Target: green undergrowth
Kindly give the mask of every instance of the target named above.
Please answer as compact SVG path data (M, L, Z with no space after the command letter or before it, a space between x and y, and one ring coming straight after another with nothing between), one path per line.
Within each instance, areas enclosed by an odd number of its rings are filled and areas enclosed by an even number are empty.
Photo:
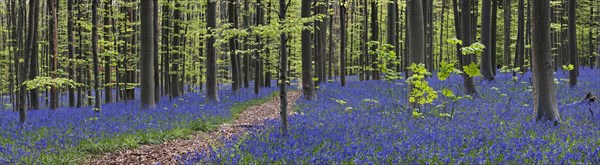
M61 154L50 154L40 155L40 157L30 158L33 160L38 160L44 164L85 164L91 160L99 156L99 154L113 152L121 150L137 148L142 145L149 144L159 144L172 139L190 138L194 133L199 131L204 132L210 131L218 129L219 125L233 121L235 119L239 118L240 113L252 106L263 104L278 96L278 92L275 92L266 97L251 100L244 102L234 104L230 110L232 115L229 118L215 117L203 120L198 120L186 123L177 123L178 127L170 130L150 130L134 132L113 137L98 139L90 139L83 141L74 147L67 148L59 153Z

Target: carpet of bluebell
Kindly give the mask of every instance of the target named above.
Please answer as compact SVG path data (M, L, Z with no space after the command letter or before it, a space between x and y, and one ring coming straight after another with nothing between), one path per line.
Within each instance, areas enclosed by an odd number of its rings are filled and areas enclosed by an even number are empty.
M220 119L229 118L233 115L230 110L234 104L269 96L277 88L265 88L256 96L251 89L244 89L237 93L226 90L219 90L220 103L207 103L203 94L195 93L189 93L179 98L175 98L171 101L167 98L163 98L157 108L148 110L140 110L139 100L124 102L104 104L100 112L91 111L91 107L81 108L62 108L55 110L39 110L29 111L27 122L22 126L18 121L18 113L10 111L0 112L0 164L44 164L49 162L57 162L56 160L42 160L50 155L56 155L52 158L65 159L74 159L70 157L61 157L66 151L73 152L82 152L82 145L93 146L100 141L121 140L115 138L136 133L140 135L151 132L160 132L172 130L183 127L194 127L193 123L206 123ZM136 142L157 143L156 139L140 136ZM65 160L60 162L69 162Z
M269 126L228 142L224 147L214 148L208 151L199 151L181 158L187 164L208 161L218 164L409 164L419 163L454 164L600 164L600 103L577 102L590 92L596 95L600 94L600 71L582 68L580 74L578 87L569 87L566 72L556 72L557 93L558 103L561 120L557 127L548 122L536 122L533 116L533 100L530 73L514 77L509 73L499 73L495 81L488 82L476 77L478 95L472 99L452 101L441 96L432 104L424 106L420 115L416 116L407 108L406 84L402 81L387 82L383 81L350 82L347 87L340 87L339 83L322 84L318 90L318 99L314 101L301 100L297 108L299 113L289 119L289 136L283 136L279 131L279 120L268 121ZM437 90L448 88L458 95L462 93L462 76L451 76L447 81L441 81L436 78L429 79L430 85ZM448 117L454 107L455 112L453 118Z

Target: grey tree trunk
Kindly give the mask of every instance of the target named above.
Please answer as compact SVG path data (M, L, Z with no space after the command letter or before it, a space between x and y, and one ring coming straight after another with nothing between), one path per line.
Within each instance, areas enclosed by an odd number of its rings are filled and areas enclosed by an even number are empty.
M378 7L377 3L379 3L375 0L371 0L371 10L372 8L371 17L371 41L378 42L379 40L379 34L378 11ZM373 68L372 75L374 80L380 80L380 74L378 70L376 69L379 62L377 53L373 53L371 67ZM375 52L377 48L377 45L373 45L372 47L371 45L371 51Z
M287 74L288 66L287 62L288 60L287 53L286 49L287 37L285 33L280 33L280 46L279 50L280 56L279 83L280 91L279 96L280 94L280 106L281 126L281 130L283 135L287 135L287 124L288 126L287 117L287 105L288 107L287 98L287 91L286 87L287 81ZM279 0L279 20L281 24L285 23L286 19L286 0Z
M515 67L520 67L521 71L525 72L524 63L524 47L525 49L524 34L525 28L524 24L525 20L524 11L525 9L524 4L524 0L519 0L518 3L518 23L517 27L518 27L517 31L516 52L514 62Z
M577 85L578 69L579 68L578 61L577 47L576 28L576 0L568 0L568 38L569 63L573 65L574 69L570 71L569 72L569 83L572 87Z
M511 25L511 11L510 4L511 4L510 0L503 0L504 24L504 30L503 34L504 38L503 49L503 57L504 55L503 65L512 68L511 61L511 52L510 50L511 40L510 36L511 30L510 31Z
M148 109L155 108L155 96L154 61L154 25L153 2L148 0L140 1L140 10L141 32L141 52L140 63L141 67L140 69L141 83L140 81L141 89L141 105L142 109Z
M153 47L153 57L154 67L153 65L154 71L154 95L155 103L161 102L160 101L160 84L159 53L159 32L160 28L159 25L159 7L158 0L153 0L153 28L154 26L153 33Z
M468 46L472 44L471 37L472 36L471 31L471 0L462 0L460 1L461 7L461 14L462 36L461 40L462 40L464 46ZM463 86L466 94L473 95L471 94L476 94L476 92L474 84L473 77L470 76L466 74L463 74ZM467 56L463 56L464 66L466 66L472 63L475 56L476 55L465 55Z
M341 86L344 87L346 86L346 57L347 39L346 18L346 9L345 0L341 0L340 3L340 35L341 39L340 52L340 69L341 73L340 74Z
M491 0L492 2L491 27L491 41L489 51L490 49L491 64L492 62L491 68L492 66L492 72L494 76L497 74L497 43L496 45L497 39L497 30L496 30L498 27L497 23L498 15L497 9L498 11L498 0Z
M239 87L240 87L238 78L239 74L237 69L238 65L236 49L237 43L236 44L237 38L238 37L231 37L228 42L230 59L232 71L232 78L233 82L231 88L232 86L232 91L237 92L239 91ZM229 0L228 5L228 21L233 25L235 25L231 28L233 29L237 28L236 13L237 8L234 0Z
M38 35L37 31L39 26L39 4L39 0L30 0L30 11L33 9L34 13L30 15L29 27L33 27L34 29L30 31L34 34L31 35L32 39L30 48L31 48L29 56L29 71L25 72L29 74L29 79L31 80L36 78L39 74L39 55ZM35 88L30 91L30 105L32 109L40 109L39 100L39 89Z
M217 91L217 71L216 54L214 46L215 42L215 38L214 35L210 35L207 40L206 46L207 52L206 64L207 70L207 100L212 101L219 102ZM216 28L216 2L212 0L207 0L207 11L206 9L207 17L207 32L212 34Z
M548 120L556 122L560 120L560 117L557 106L556 95L551 54L550 35L550 2L547 0L532 0L532 38L533 82L534 108L534 112L537 121Z
M408 0L407 8L408 20L407 19L408 25L407 31L409 43L408 44L409 65L416 64L425 64L425 28L423 15L423 11L422 0ZM412 76L414 72L410 71L408 76ZM412 91L413 86L411 85L408 91Z
M95 96L94 105L95 111L98 112L101 110L101 99L99 73L99 69L98 48L98 31L97 26L96 26L98 21L97 10L99 4L98 0L93 0L92 3L92 45L93 61L94 83L94 92Z
M58 68L58 13L56 0L50 0L48 4L50 8L50 14L51 20L49 21L50 25L49 27L51 32L50 51L52 58L51 66L52 74L51 73L52 78L57 78L58 76L56 72ZM50 109L54 109L58 108L59 104L59 97L58 90L56 86L51 86Z
M181 26L179 22L182 20L181 13L181 5L180 1L175 1L175 7L173 11L173 20L174 18L173 27L173 36L172 43L174 51L170 59L172 63L171 66L171 74L170 78L171 96L174 97L178 97L181 95L180 86L180 67L182 62L181 53L183 49L181 49Z
M481 67L480 72L484 79L489 81L494 80L494 75L492 69L492 65L491 46L492 42L491 37L491 11L490 0L482 0L482 15L481 20L482 24L481 29L481 37L482 43L485 47L483 54L481 55L480 62Z
M111 103L112 97L111 90L112 90L111 86L106 85L110 83L111 83L111 56L109 53L105 53L104 58L104 84L107 86L104 86L104 93L105 97L104 101L107 103ZM107 25L111 25L111 22L109 16L111 15L107 14L105 14L103 20L104 18L104 25L103 29L105 41L107 42L111 40L110 31L110 27ZM108 14L109 8L109 6L112 5L110 2L105 2L104 5L104 11ZM107 52L110 48L109 46L105 46L103 51Z
M302 58L301 62L302 68L302 82L303 92L304 98L308 100L312 100L316 99L316 94L313 80L312 69L311 35L311 30L307 29L307 27L311 27L311 23L307 22L303 24L305 28L302 29L301 36ZM311 4L312 0L303 0L301 4L301 18L307 18L311 17Z
M68 42L68 55L69 59L74 59L74 48L73 41L74 43L73 30L74 21L73 18L73 0L67 0L68 18L67 28ZM69 87L68 92L69 103L69 107L74 107L75 105L75 88L73 87ZM75 80L74 64L69 64L68 69L69 75L69 79L74 80Z

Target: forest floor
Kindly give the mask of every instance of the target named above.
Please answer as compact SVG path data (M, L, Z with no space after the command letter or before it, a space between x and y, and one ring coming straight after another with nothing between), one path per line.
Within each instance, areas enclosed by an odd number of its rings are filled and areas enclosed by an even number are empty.
M161 144L151 145L144 145L134 149L123 150L115 152L92 156L85 164L158 164L178 164L178 158L189 153L197 151L208 150L209 148L222 145L225 140L230 140L234 137L241 135L252 127L262 126L266 120L279 118L279 108L280 104L279 97L274 97L272 100L260 105L250 107L241 113L238 118L229 123L222 124L216 130L205 132L195 132L190 138L184 139L177 139L168 141ZM300 91L290 91L288 94L288 112L292 113L291 111L300 95Z

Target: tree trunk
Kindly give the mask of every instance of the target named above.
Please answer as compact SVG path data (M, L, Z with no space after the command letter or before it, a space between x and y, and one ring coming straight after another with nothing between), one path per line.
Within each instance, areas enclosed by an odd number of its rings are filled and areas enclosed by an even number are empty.
M153 64L154 84L154 97L155 103L159 103L160 101L160 91L161 87L160 82L160 78L159 57L159 28L160 30L159 23L159 7L158 0L153 0L153 23L152 21L153 27L153 60L154 66Z
M179 69L182 62L181 59L181 51L182 51L180 43L181 41L181 27L179 23L181 19L181 6L180 1L175 1L175 7L173 13L173 19L175 20L173 23L173 37L172 44L174 48L174 51L171 57L172 64L170 80L171 88L171 96L174 97L178 97L181 95L180 86L180 69Z
M141 95L141 109L151 109L156 107L155 102L156 99L155 96L154 62L154 35L154 25L153 2L148 0L141 0L140 3L141 39L141 55L140 59L141 65L140 71L141 79Z
M302 82L303 92L304 98L308 100L312 100L316 99L316 94L313 80L312 69L312 63L311 40L311 30L307 29L307 27L311 27L311 24L308 22L304 23L304 28L302 28L301 36L302 58ZM301 17L305 19L311 17L311 0L303 0L301 4Z
M100 111L101 109L101 100L99 73L99 69L98 48L98 33L97 24L98 20L97 16L98 0L93 0L92 3L92 45L93 61L94 83L94 87L95 101L94 108L96 112Z
M215 38L214 35L210 35L207 40L206 48L207 50L206 66L207 68L207 100L215 102L219 102L219 100L217 92L218 88L217 83L217 65L216 60L217 62L216 54L214 46L215 42ZM215 34L214 29L216 29L216 2L211 0L207 0L207 11L206 9L207 17L207 32L210 34Z
M249 81L251 76L250 73L250 54L246 52L245 54L244 52L243 62L243 66L242 70L244 70L244 86L245 88L249 88ZM249 29L250 21L250 13L249 4L248 0L244 0L244 7L243 12L244 10L243 19L243 28L247 30L251 30ZM245 37L244 38L244 48L242 48L246 51L249 51L249 46L248 41L249 43L249 37L247 36Z
M491 63L492 71L493 75L496 76L498 67L497 64L497 31L498 27L497 23L498 15L497 9L498 11L498 0L490 0L492 1L491 18L491 41L489 50L490 50Z
M461 39L463 43L463 46L468 46L472 44L471 37L471 6L471 0L462 0L460 1L461 7L461 13L462 37ZM471 95L476 94L476 92L474 84L473 77L463 73L463 86L465 90L465 93ZM464 57L463 55L464 65L462 66L466 66L472 63L475 55L465 55Z
M515 59L514 61L515 67L518 67L522 70L519 70L525 72L524 67L524 29L525 31L524 23L525 19L524 14L525 7L524 6L524 0L519 0L518 5L518 28L517 33L516 50Z
M49 22L50 24L49 26L51 34L50 41L50 52L52 57L51 68L51 77L54 79L58 77L57 73L56 73L58 69L58 26L58 13L56 0L49 0L48 5L50 11L50 15L51 19ZM50 109L54 109L58 108L59 104L59 97L58 90L56 86L52 86L51 89L50 105Z
M408 14L407 23L408 27L407 28L407 35L409 40L408 45L409 65L416 64L425 64L425 24L424 20L422 0L407 0L407 16ZM413 90L414 85L410 85L408 94ZM413 75L413 71L409 71L408 74L409 77Z
M557 106L556 94L552 64L550 38L550 1L544 0L532 0L532 32L533 36L532 40L533 66L533 78L534 112L537 121L544 120L550 120L556 122L560 120L560 117Z
M346 86L346 52L347 42L346 15L346 9L345 0L341 0L340 3L340 35L341 39L340 52L340 69L341 73L340 74L341 86L344 87Z
M238 63L236 49L237 42L237 37L233 36L235 37L230 38L228 43L229 47L230 63L231 61L232 78L233 82L231 86L232 87L232 91L237 92L239 91L239 85L240 81L238 79ZM229 20L227 21L233 25L232 29L236 29L237 27L237 19L236 15L237 7L236 2L233 0L229 0L228 7L228 14Z
M367 62L369 54L369 50L367 42L368 42L368 14L368 0L364 0L363 3L362 17L363 17L362 37L361 44L362 52L360 56L361 70L360 76L360 80L368 80L368 72L366 66L368 65Z
M568 38L569 44L568 42L569 59L569 63L573 65L574 69L569 71L569 84L573 87L577 85L577 77L579 65L578 64L577 44L576 31L576 0L568 0L568 8L569 6L568 13Z
M255 41L257 44L257 50L254 51L255 57L255 69L254 67L255 80L254 93L257 94L260 92L260 87L263 87L264 85L262 73L263 72L262 67L262 59L260 53L263 47L261 43L261 38L258 34L255 39ZM256 20L256 26L261 26L263 23L264 15L263 11L264 11L261 1L262 0L257 0L256 13L257 22Z
M492 61L493 59L491 55L491 47L492 41L490 36L491 31L491 24L490 19L491 11L490 0L482 0L482 15L481 19L482 25L481 29L482 43L485 47L483 54L481 55L480 62L481 67L480 72L484 79L489 81L494 80L494 75L492 71Z
M110 48L109 46L105 46L104 49L105 53L104 58L104 86L105 84L104 90L105 100L103 100L107 103L110 103L112 99L112 91L111 93L112 88L108 85L111 83L111 58L112 54L108 53ZM104 3L104 8L105 12L103 28L104 32L104 37L106 42L110 41L111 38L110 33L110 27L107 26L111 24L108 12L109 8L112 4L111 2L108 2Z
M511 41L510 35L511 31L511 4L510 0L503 0L503 4L504 8L503 7L504 17L504 32L503 37L504 35L503 49L504 55L503 53L504 58L503 63L504 61L504 66L506 66L512 69L511 60L510 46L512 42Z
M288 67L287 60L288 60L286 48L287 37L285 33L280 33L280 46L279 50L280 56L279 83L280 91L279 96L280 94L280 108L281 124L281 131L284 136L287 135L287 124L288 126L287 117L287 108L288 104L287 99L287 91L286 87L287 81L287 73ZM285 0L279 0L279 21L283 24L286 20L286 4Z
M73 41L74 43L73 30L74 21L73 18L73 0L67 0L68 20L67 26L68 44L68 57L70 60L74 60L74 48ZM70 86L68 88L69 107L74 107L75 105L75 88ZM69 75L69 79L74 80L75 80L75 70L74 67L76 66L69 62L69 66L67 68Z
M378 15L379 13L377 12L378 8L376 0L371 0L371 10L372 8L371 17L371 41L376 42L380 41L379 40L379 30ZM372 72L374 81L375 80L380 80L379 72L377 68L377 63L378 65L379 61L377 53L373 53L371 67L373 68L373 72ZM374 45L370 47L372 52L376 52L377 46L378 45Z
M39 67L38 38L39 16L39 4L39 0L30 0L30 11L33 9L34 13L30 15L29 27L33 27L35 29L31 30L32 35L31 46L29 61L29 71L26 72L29 73L29 79L32 80L39 76ZM40 109L39 100L39 89L35 88L30 90L30 105L32 109Z

